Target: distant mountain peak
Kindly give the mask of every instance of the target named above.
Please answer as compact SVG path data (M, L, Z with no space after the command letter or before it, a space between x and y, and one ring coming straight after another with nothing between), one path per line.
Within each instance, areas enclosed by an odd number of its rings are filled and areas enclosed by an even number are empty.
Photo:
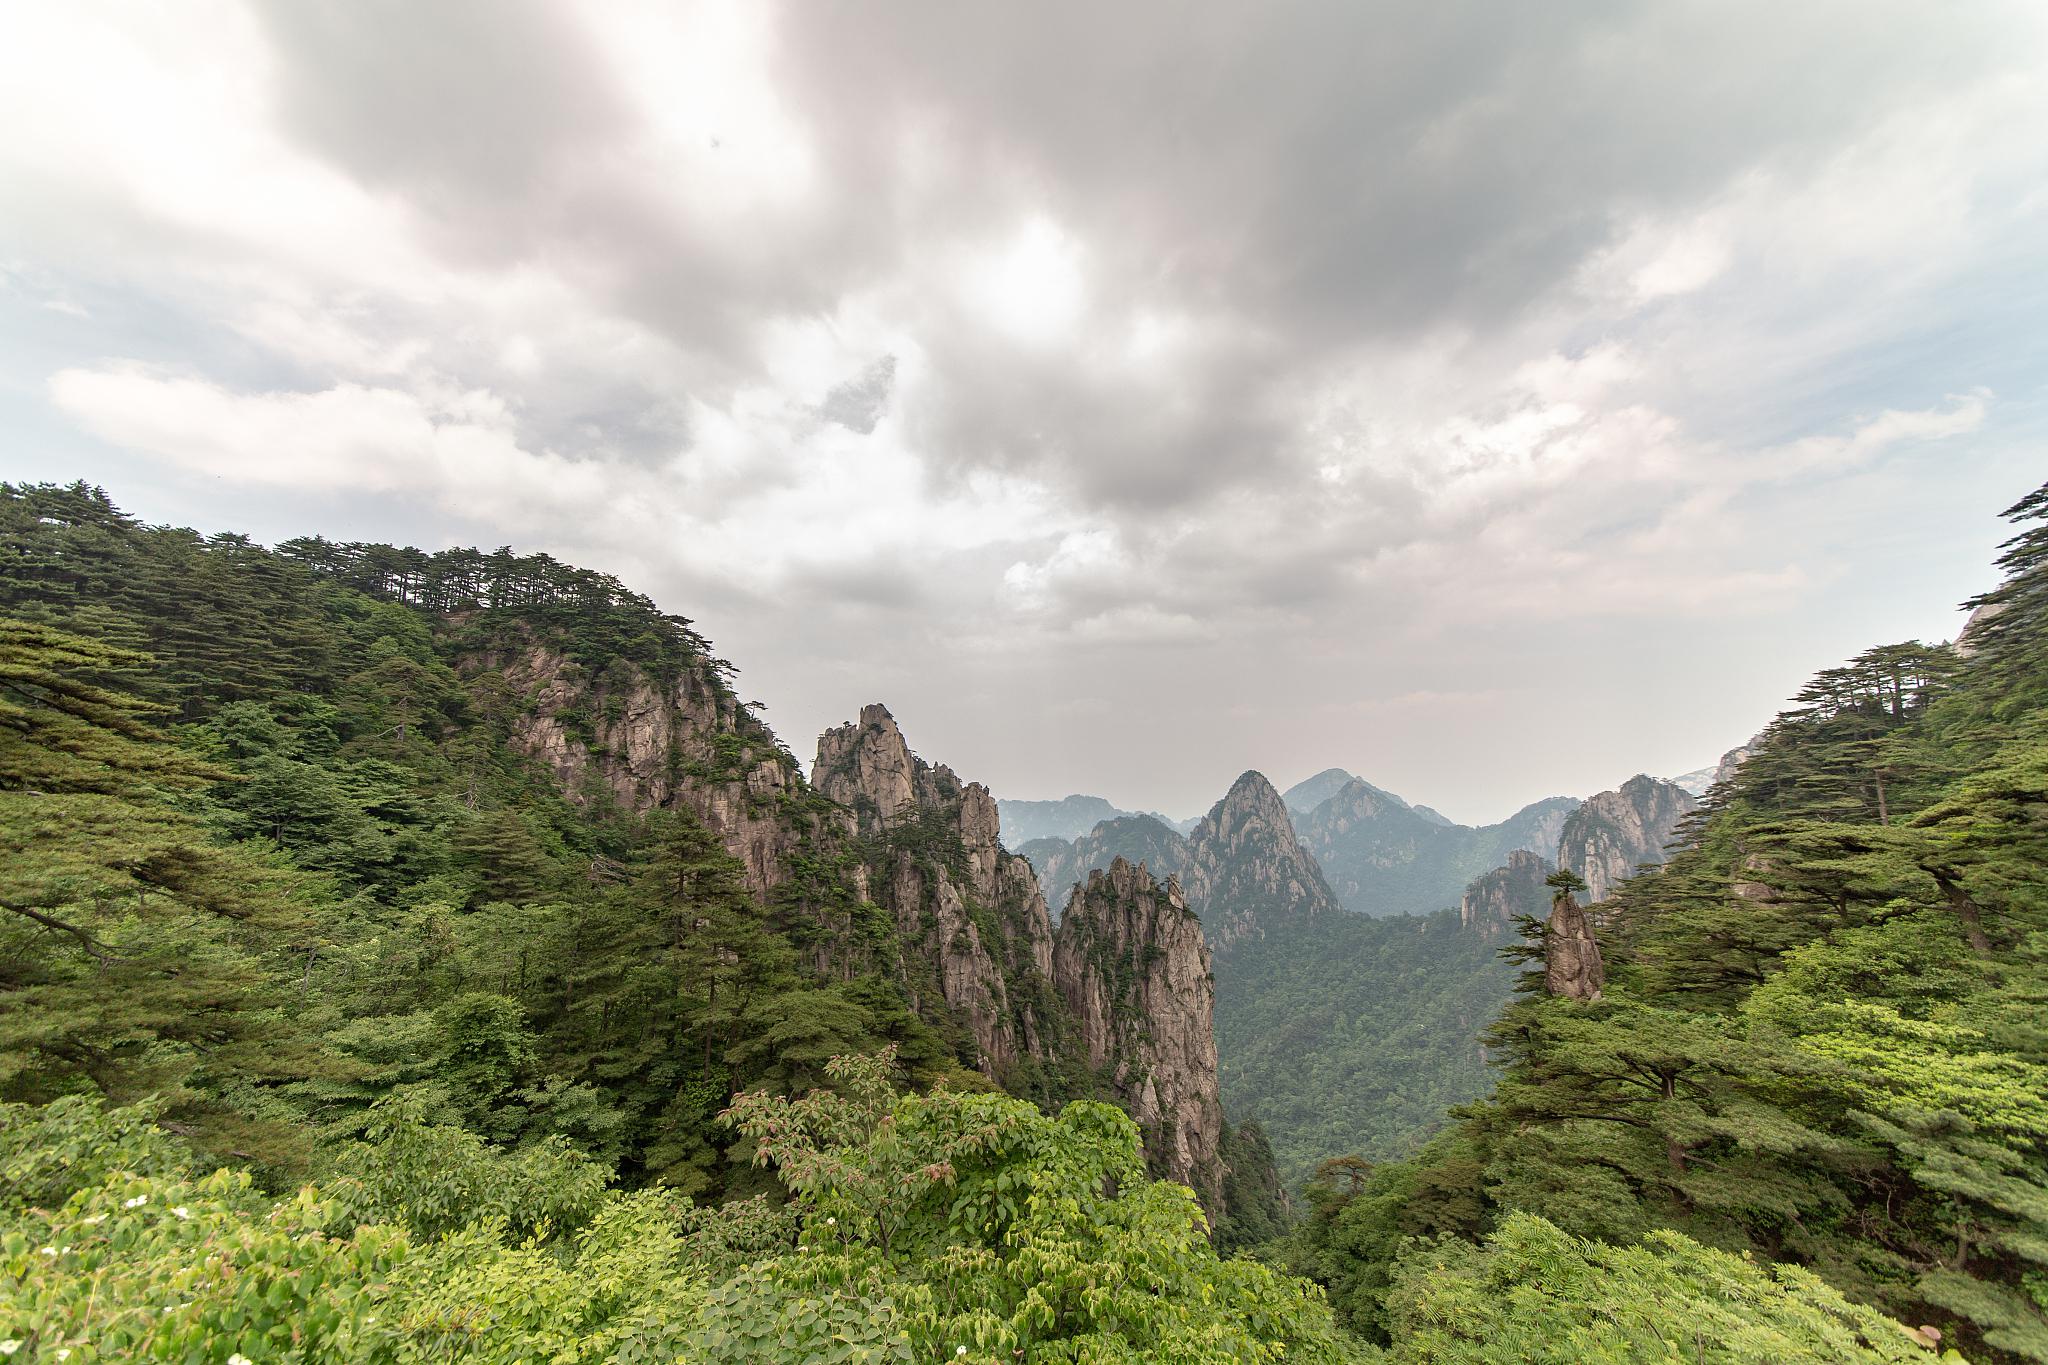
M1350 782L1358 780L1354 775L1341 768L1332 767L1319 772L1287 789L1281 797L1290 810L1303 815L1321 804Z
M1300 843L1287 808L1278 791L1261 772L1245 771L1197 826L1189 839L1191 859L1205 886L1203 915L1212 943L1221 948L1242 937L1263 937L1269 924L1315 914L1343 913L1314 859Z

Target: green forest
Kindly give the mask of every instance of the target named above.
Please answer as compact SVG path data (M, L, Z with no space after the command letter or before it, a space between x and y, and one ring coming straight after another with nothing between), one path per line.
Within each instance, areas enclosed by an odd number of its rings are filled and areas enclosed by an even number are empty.
M699 634L613 579L538 556L246 538L140 524L88 486L0 487L0 1348L12 1361L369 1362L460 1361L2048 1361L2048 487L2009 511L2017 527L1966 647L1886 645L1818 676L1688 827L1681 852L1598 908L1606 989L1591 1001L1544 993L1545 923L1525 922L1520 991L1483 1037L1498 1086L1431 1125L1449 1078L1419 1078L1377 1113L1319 1115L1315 1151L1278 1154L1303 1184L1292 1221L1274 1200L1226 1236L1186 1187L1149 1178L1134 1122L1072 1074L987 1074L959 1022L934 1009L895 926L857 893L865 842L845 837ZM757 895L745 864L681 804L638 810L599 786L570 791L514 741L540 701L512 661L547 649L600 709L642 680L698 693L731 723L695 776L783 775L747 789L751 815L790 833L785 876ZM1245 1024L1275 1059L1341 988L1312 969L1324 949L1270 941L1233 968L1294 978L1303 1010ZM1389 970L1427 971L1438 921L1416 920L1382 954ZM595 743L605 717L552 701L551 724ZM1416 1027L1485 1027L1454 997ZM1253 1126L1234 1136L1248 1186L1264 1143ZM1317 1079L1275 1066L1275 1085L1312 1097ZM1353 983L1343 1027L1373 1024Z

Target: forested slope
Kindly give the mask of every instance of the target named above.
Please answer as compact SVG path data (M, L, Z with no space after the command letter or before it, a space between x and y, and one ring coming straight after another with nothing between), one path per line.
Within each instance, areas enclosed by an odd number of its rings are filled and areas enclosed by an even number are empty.
M2048 1360L2048 1031L2048 633L2048 488L2010 509L2020 529L2001 559L2005 577L1958 646L1885 645L1815 678L1693 820L1687 846L1663 868L1624 883L1599 917L1607 986L1592 1002L1547 996L1536 974L1488 1037L1504 1064L1499 1088L1409 1162L1371 1170L1335 1164L1323 1173L1295 1263L1326 1281L1347 1320L1376 1335L1406 1332L1401 1257L1421 1254L1404 1237L1482 1238L1534 1213L1572 1234L1624 1246L1671 1228L1762 1261L1790 1262L1981 1360ZM1527 920L1537 955L1545 930Z
M238 1155L279 1176L305 1170L319 1144L360 1132L378 1100L400 1097L422 1115L507 1143L560 1134L631 1176L714 1192L757 1182L713 1118L735 1089L811 1084L831 1056L896 1044L911 1077L961 1081L978 1058L959 1020L907 1003L924 963L849 886L869 848L834 831L833 812L738 699L700 636L610 579L539 558L294 542L269 552L242 539L139 526L90 490L39 488L0 497L7 668L0 680L0 825L10 849L0 891L0 1094L37 1102L85 1088L121 1100L153 1092L206 1153ZM703 710L703 727L673 726L646 774L605 746L625 699L652 689ZM781 841L759 868L736 856L700 811ZM657 785L641 810L619 800L628 777Z
M923 915L890 916L863 893L877 869L909 867L937 886L963 857L957 811L911 811L866 830L811 787L682 620L602 577L542 558L299 541L272 550L123 517L95 490L0 487L0 1351L13 1360L82 1361L1572 1360L1713 1332L1698 1360L1908 1360L1925 1344L1814 1279L1763 1270L1670 1234L1637 1249L1573 1239L1617 1199L1498 1218L1519 1187L1462 1184L1486 1120L1473 1118L1414 1165L1363 1175L1397 1194L1333 1198L1296 1252L1337 1289L1351 1322L1391 1340L1389 1351L1337 1330L1320 1290L1251 1260L1220 1260L1193 1193L1146 1177L1137 1129L1119 1109L1058 1092L1091 1084L1056 1065L1012 1072L980 1046L941 979ZM1910 999L1873 1035L1956 1058L1973 1038L2005 1048L1976 1072L1906 1062L1959 1096L1977 1139L1895 1108L1874 1115L1902 1151L1946 1139L1982 1190L1950 1277L1904 1302L2027 1283L1994 1258L2025 1254L2018 1190L2032 1188L2019 927L2041 908L1997 840L1943 812L1970 799L2019 829L2040 789L1999 777L2043 652L2031 634L2007 629L1978 670L2013 685L1987 703L1958 686L1905 706L1879 736L1929 734L1929 719L1955 696L1975 776L1958 787L1920 750L1880 748L1882 829L1925 830L1951 860L1938 862L1943 924L1975 923L1927 996L1973 1009L1922 1012ZM1351 1222L1388 1209L1486 1236L1401 1263L1337 1252ZM1255 1127L1224 1134L1225 1190L1260 1184ZM1554 1001L1518 1006L1501 1039L1526 1070ZM1654 915L1630 923L1646 982L1661 958ZM1912 1227L1945 1231L1921 1174ZM1682 1167L1721 1130L1695 1125L1680 1134ZM1672 1221L1643 1184L1635 1224ZM1834 1015L1815 1015L1813 1050L1846 1030ZM1870 752L1861 731L1840 739L1849 770Z

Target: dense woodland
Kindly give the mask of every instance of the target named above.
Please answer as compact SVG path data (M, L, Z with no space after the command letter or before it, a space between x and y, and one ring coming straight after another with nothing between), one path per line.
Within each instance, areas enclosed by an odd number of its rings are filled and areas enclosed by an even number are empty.
M1493 1080L1480 1035L1512 991L1515 970L1500 958L1498 941L1461 930L1455 909L1428 916L1317 916L1288 934L1270 934L1238 944L1218 970L1216 1022L1225 1102L1232 1112L1257 1116L1270 1136L1279 1168L1291 1183L1336 1151L1378 1160L1409 1155L1443 1124L1446 1110L1487 1093Z
M2048 854L2048 488L2009 510L2020 528L1962 649L1905 644L1876 648L1813 679L1731 780L1713 792L1669 865L1631 880L1597 914L1608 985L1596 1003L1544 995L1537 973L1487 1036L1504 1065L1495 1095L1458 1111L1457 1120L1410 1161L1372 1168L1350 1161L1325 1166L1310 1189L1314 1212L1291 1248L1292 1264L1326 1284L1342 1318L1378 1341L1402 1336L1403 1247L1477 1239L1536 1214L1567 1234L1625 1247L1675 1231L1758 1262L1789 1262L1980 1360L2048 1360ZM1530 922L1531 954L1541 956L1544 927Z
M1147 1179L1130 1119L1050 1082L996 1094L947 1023L921 1016L880 953L821 955L819 938L893 933L859 902L818 911L822 874L756 898L716 837L682 809L637 813L559 787L508 740L527 699L494 663L510 645L545 641L590 675L728 673L689 626L607 578L541 558L296 541L277 547L135 523L95 489L0 486L0 1352L30 1361L823 1360L1783 1361L2048 1360L2048 1041L2039 1022L2048 984L2048 489L2022 503L1991 614L1961 651L1898 645L1822 675L1694 824L1685 851L1601 908L1609 988L1593 1003L1544 996L1536 973L1486 1037L1501 1082L1406 1161L1324 1163L1290 1232L1269 1200L1226 1258L1186 1188ZM1257 966L1331 992L1306 941ZM1265 1141L1254 1125L1231 1134L1246 1177ZM1371 1139L1332 1114L1328 1156ZM780 797L797 823L822 799L798 782ZM1389 945L1389 965L1424 971L1429 949Z

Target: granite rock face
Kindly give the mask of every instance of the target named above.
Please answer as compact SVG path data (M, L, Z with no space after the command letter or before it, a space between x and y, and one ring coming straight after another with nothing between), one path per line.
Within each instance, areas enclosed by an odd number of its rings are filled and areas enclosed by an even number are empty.
M1051 905L1063 905L1074 887L1084 881L1089 871L1107 868L1116 857L1145 865L1156 875L1177 877L1191 905L1201 906L1202 875L1192 867L1188 840L1154 816L1140 814L1102 821L1089 833L1072 840L1045 838L1026 843L1019 851L1031 860Z
M569 799L581 805L608 800L632 812L679 806L695 813L745 866L745 878L752 893L763 899L787 877L788 858L810 821L789 816L783 799L804 785L794 761L706 662L686 668L668 685L637 668L610 669L595 677L551 646L537 645L471 661L478 668L495 667L525 704L509 718L511 745L546 766Z
M819 792L852 812L854 824L869 848L866 891L871 899L890 913L907 951L929 964L931 972L905 971L913 1006L923 1011L933 1004L920 993L935 986L947 1008L971 1031L984 1073L999 1079L1025 1058L1045 1060L1057 1052L1059 1022L1050 1006L1052 931L1047 907L1029 861L1002 848L997 805L982 783L962 783L951 769L916 757L886 706L864 706L858 720L821 734L811 781Z
M1550 994L1587 1002L1600 1000L1605 984L1604 964L1589 917L1571 892L1561 890L1554 899L1544 938L1545 990Z
M1214 1027L1214 981L1202 925L1172 877L1158 883L1146 868L1118 857L1076 886L1062 916L1054 951L1054 978L1091 1067L1140 1126L1150 1167L1158 1174L1194 1187L1213 1217L1222 1213L1224 1167L1220 1156L1223 1128Z
M1312 855L1302 846L1280 795L1262 774L1252 770L1241 775L1189 837L1188 884L1213 946L1221 951L1240 938L1264 935L1270 927L1303 917L1344 913Z
M1487 938L1499 938L1512 932L1518 916L1543 917L1549 908L1550 895L1544 880L1554 871L1549 861L1528 850L1512 850L1506 864L1473 881L1467 888L1460 904L1460 928Z
M1600 793L1589 799L1565 821L1558 845L1558 863L1586 880L1588 904L1598 904L1641 866L1663 864L1678 821L1697 807L1698 800L1674 783L1638 774L1616 790Z

